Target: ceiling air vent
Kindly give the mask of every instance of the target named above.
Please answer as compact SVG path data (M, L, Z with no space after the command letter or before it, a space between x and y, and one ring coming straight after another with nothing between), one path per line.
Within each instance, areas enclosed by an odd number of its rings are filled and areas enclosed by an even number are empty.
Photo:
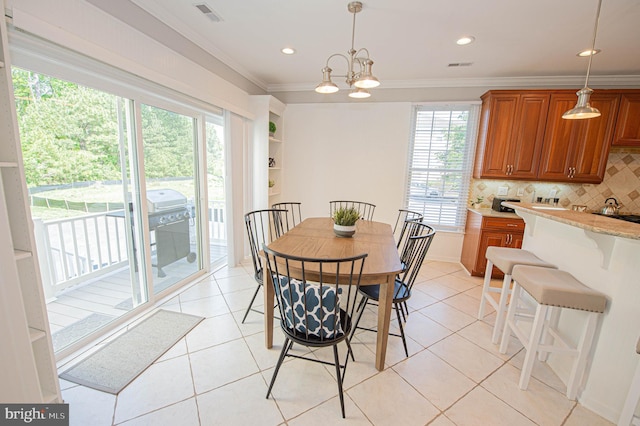
M195 7L213 22L218 22L222 21L222 18L209 6L206 4L202 3L200 4L195 4Z
M449 62L448 67L467 67L472 65L472 62L462 62L460 63L450 63Z

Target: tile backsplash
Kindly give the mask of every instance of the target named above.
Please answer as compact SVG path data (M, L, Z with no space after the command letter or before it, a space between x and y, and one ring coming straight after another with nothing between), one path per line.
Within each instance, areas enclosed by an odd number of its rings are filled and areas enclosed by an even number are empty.
M484 197L481 207L490 207L493 199L497 195L499 187L508 187L508 194L501 198L519 198L526 202L530 202L538 197L548 198L551 191L555 190L561 206L569 208L573 205L586 205L589 211L596 211L602 207L606 199L610 197L616 198L621 206L621 213L631 213L640 214L640 148L613 148L609 156L603 182L599 184L575 184L504 180L472 179L470 190L470 202L478 197ZM522 197L517 196L519 189L523 193Z

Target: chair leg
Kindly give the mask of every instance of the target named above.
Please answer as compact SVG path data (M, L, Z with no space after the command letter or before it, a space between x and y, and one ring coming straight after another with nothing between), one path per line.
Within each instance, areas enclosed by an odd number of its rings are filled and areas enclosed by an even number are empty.
M533 323L530 337L525 349L526 351L525 359L523 365L519 383L519 388L526 391L530 379L540 340L547 314L548 306L539 304L536 309L536 312Z
M242 323L244 323L248 315L257 296L259 291L262 286L263 285L259 283L246 311L242 320Z
M402 323L400 319L400 309L398 306L398 304L394 304L395 309L398 322L400 330L400 332L403 344L405 353L407 357L409 356L407 347L406 340Z
M333 345L334 356L334 360L336 369L337 378L341 407L342 417L345 418L344 396L343 395L343 375L340 371L340 367L338 351L337 345ZM346 364L345 367L346 370ZM347 359L348 361L348 356Z
M598 313L592 312L588 314L587 324L584 330L577 347L578 354L577 358L574 362L568 382L567 387L567 398L571 400L575 400L582 380L588 357L592 344L598 320Z
M287 337L284 342L282 350L274 371L266 397L268 399L280 368L288 352L293 344L293 342Z
M503 330L507 299L510 290L511 280L511 275L505 273L504 277L498 307L496 314L496 320L493 331L492 336L492 343L497 344L500 338L500 335ZM484 301L485 300L481 301L482 306L484 305Z
M357 311L357 317L351 331L351 336L350 334L349 339L352 339L354 335L362 316L366 307L366 303L368 299L365 295L363 297L358 306Z
M634 417L634 413L640 399L640 363L639 363L634 374L628 394L617 424L619 426L631 426Z
M490 285L492 269L493 267L493 262L487 259L487 264L486 266L482 292L481 297L479 310L478 314L477 319L482 320L484 316L485 302L486 304L485 297L487 297Z
M518 303L520 298L520 294L521 290L519 284L518 286L517 281L514 285L511 302L510 302L506 318L504 324L501 343L499 349L499 353L505 354L507 351L509 340L511 336L511 328L514 321Z
M349 356L350 354L352 359L355 362L354 354L350 344L349 336L346 339L345 337L345 342L348 348L347 361Z
M553 336L549 331L550 329L553 330L557 329L559 320L560 314L561 309L557 307L550 307L549 320L545 323L542 336L542 345L552 345L555 340ZM540 350L538 354L538 359L542 362L546 362L549 355L549 351Z

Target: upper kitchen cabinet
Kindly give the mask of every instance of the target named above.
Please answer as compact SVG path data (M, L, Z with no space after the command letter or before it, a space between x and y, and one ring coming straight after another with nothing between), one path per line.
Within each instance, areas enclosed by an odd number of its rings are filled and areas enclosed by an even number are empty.
M550 102L538 176L539 180L562 182L589 183L598 183L602 182L613 135L615 121L620 97L620 93L601 91L596 91L591 98L591 104L601 111L601 116L596 118L580 120L568 120L561 118L564 112L574 107L576 100L576 96L574 92L559 91L551 94Z
M489 91L482 96L483 104L474 173L474 177L483 178L532 179L536 178L544 134L550 96L549 92L523 91Z
M620 102L612 146L640 146L640 90L632 92L623 93L620 98Z

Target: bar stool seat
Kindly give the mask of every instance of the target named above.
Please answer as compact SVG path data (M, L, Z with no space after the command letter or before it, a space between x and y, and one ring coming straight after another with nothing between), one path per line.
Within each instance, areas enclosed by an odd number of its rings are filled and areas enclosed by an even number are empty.
M505 354L512 331L524 346L526 351L518 388L523 390L527 389L536 355L539 354L540 361L546 361L548 353L555 352L573 355L575 359L567 385L567 398L574 400L582 380L587 360L592 344L599 315L604 312L606 305L606 297L601 293L586 286L567 272L555 269L531 266L515 265L513 269L514 286L502 337L500 352ZM577 346L573 346L564 339L557 328L561 309L573 309L588 312L585 326ZM522 289L535 300L537 306L532 319L530 309L523 309L519 306L522 302ZM518 326L518 320L534 321L529 335Z
M491 305L496 311L496 318L492 335L492 343L497 344L503 329L504 320L506 313L507 298L510 293L511 280L513 267L516 265L526 265L552 268L556 268L556 266L542 260L532 253L527 250L503 247L489 246L486 251L487 264L485 272L482 294L478 315L478 319L482 320L484 316L485 305L485 301ZM503 283L501 288L495 288L490 286L492 270L494 265L504 273ZM500 297L498 303L489 293L500 293Z
M618 421L618 426L630 426L634 420L639 418L633 415L640 400L640 362L639 362L632 380L630 389ZM636 351L640 356L640 337L636 345Z

